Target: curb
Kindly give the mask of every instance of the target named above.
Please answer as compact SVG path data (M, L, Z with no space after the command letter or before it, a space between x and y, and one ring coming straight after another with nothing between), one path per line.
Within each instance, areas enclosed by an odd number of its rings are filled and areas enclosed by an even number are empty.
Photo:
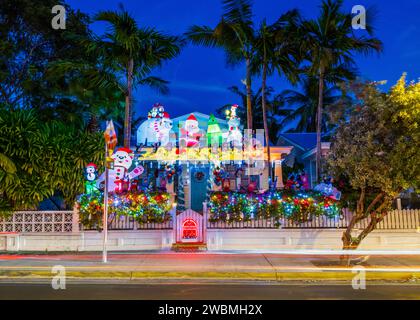
M176 272L154 271L150 272L134 271L81 271L70 271L66 272L66 277L70 279L82 279L86 280L93 279L119 279L130 280L153 279L176 279L185 280L189 279L198 280L207 280L211 279L224 280L253 280L276 281L350 281L355 278L355 274L349 271L345 272L330 271L298 272L280 272L274 273L270 272L266 273L262 272ZM420 272L388 272L366 271L366 281L411 281L415 282L420 280ZM0 270L0 279L49 279L56 276L49 271L27 270Z

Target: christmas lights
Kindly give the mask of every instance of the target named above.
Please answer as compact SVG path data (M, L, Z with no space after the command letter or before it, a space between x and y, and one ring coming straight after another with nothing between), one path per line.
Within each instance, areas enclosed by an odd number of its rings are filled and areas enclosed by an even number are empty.
M110 194L108 202L109 208L109 215L119 217L125 215L134 217L140 223L148 223L153 222L162 223L168 221L171 217L169 212L172 206L170 195L165 192L129 192L120 194L116 193ZM79 210L79 220L85 227L92 228L102 228L103 200L103 192L97 191L90 194L83 194L79 197L77 202Z
M304 193L300 192L284 191L268 192L261 194L233 192L222 192L218 191L211 194L208 206L210 215L209 220L213 222L220 221L230 222L241 221L249 221L253 219L262 219L275 218L279 227L279 219L284 218L297 223L308 221L314 217L323 215L329 218L338 217L341 213L339 202L331 198L315 192Z

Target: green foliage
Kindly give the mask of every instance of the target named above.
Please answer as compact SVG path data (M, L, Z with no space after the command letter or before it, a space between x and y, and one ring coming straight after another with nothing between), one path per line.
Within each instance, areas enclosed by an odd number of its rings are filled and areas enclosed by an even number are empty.
M341 215L340 207L338 202L330 198L316 192L295 192L291 191L277 192L269 192L262 194L243 193L233 192L224 192L218 191L211 194L208 206L210 213L209 221L215 222L220 221L224 221L229 223L243 221L250 221L256 219L266 219L275 218L277 227L280 226L280 219L285 218L297 224L309 221L314 217L324 215L331 218Z
M5 208L9 207L15 209L34 209L40 201L47 199L58 192L62 195L68 205L72 205L77 194L83 192L83 182L81 178L81 173L85 165L92 160L100 164L103 156L103 139L101 134L92 134L80 131L72 127L58 121L45 122L41 121L34 110L18 110L10 112L4 111L0 112L0 152L1 156L0 183L0 197ZM9 160L5 162L6 156Z
M420 174L418 163L420 156L420 130L418 130L420 124L419 107L420 95L417 91L417 102L404 103L409 95L399 83L390 94L383 95L373 84L357 84L352 87L359 100L352 115L347 123L342 123L333 142L329 160L330 167L337 176L341 175L347 178L352 188L358 190L370 188L393 197L403 189L419 186ZM409 86L407 91L415 92L420 86L419 84ZM400 116L404 114L410 115L406 117Z
M132 216L140 223L149 223L151 222L162 223L170 220L171 216L169 212L172 207L171 198L169 194L165 192L156 192L140 193L131 192L122 194L110 194L108 199L108 212L109 216L108 221L112 221L112 219L117 219L122 216ZM104 207L104 200L103 193L98 191L91 194L83 194L78 198L79 216L80 223L87 229L96 229L100 230L102 226Z
M290 89L285 90L280 93L280 97L286 104L284 111L289 110L289 113L281 122L284 127L288 123L298 119L297 124L293 131L296 132L316 132L316 114L318 102L319 89L318 88L318 81L316 77L306 76L301 79L301 91ZM326 88L323 92L323 100L325 108L324 107L322 118L322 131L327 132L336 125L341 116L338 112L343 113L351 100L343 91L340 95L340 87L335 85Z
M61 95L57 95L54 89L58 87L64 88L66 84L49 81L47 75L47 68L50 63L62 59L79 59L83 54L82 48L74 38L79 37L84 37L88 35L88 16L72 9L61 0L16 0L12 1L2 1L0 8L0 14L1 20L0 29L0 102L12 108L23 107L49 111L59 103L67 106L70 101ZM66 6L66 29L56 33L51 28L50 22L52 17L51 8L58 4Z
M417 162L420 157L420 82L406 85L404 75L388 94L381 93L373 83L357 83L349 85L358 100L348 121L341 124L334 139L328 161L329 168L336 178L348 181L348 187L343 189L344 197L355 210L352 220L343 236L344 248L355 248L376 226L387 214L395 197L403 190L412 187L418 190L420 182L420 167ZM367 216L371 218L367 227L356 236L352 234L354 224Z

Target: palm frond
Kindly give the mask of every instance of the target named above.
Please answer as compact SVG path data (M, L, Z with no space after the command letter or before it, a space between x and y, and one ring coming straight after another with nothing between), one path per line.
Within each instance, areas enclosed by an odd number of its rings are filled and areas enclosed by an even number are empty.
M0 167L5 173L9 174L13 174L17 171L16 166L12 160L4 154L2 153L0 153Z
M168 87L169 82L158 77L152 76L148 76L148 77L138 80L139 85L145 85L155 90L161 94L165 95L169 94L169 85Z
M218 40L214 33L214 31L211 27L207 26L200 26L194 25L189 28L185 35L193 44L200 45L208 47L215 47L219 45L219 44Z

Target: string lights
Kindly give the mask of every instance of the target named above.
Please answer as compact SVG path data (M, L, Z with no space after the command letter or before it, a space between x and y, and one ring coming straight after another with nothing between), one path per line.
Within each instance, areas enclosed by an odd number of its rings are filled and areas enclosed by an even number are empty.
M228 222L245 221L249 221L253 219L262 219L275 218L279 224L280 218L285 218L297 223L308 221L314 217L323 215L329 218L337 217L342 213L338 202L330 197L314 192L305 193L299 192L283 191L268 192L261 194L217 191L211 194L208 206L210 212L210 216L209 220L213 222L222 221Z

